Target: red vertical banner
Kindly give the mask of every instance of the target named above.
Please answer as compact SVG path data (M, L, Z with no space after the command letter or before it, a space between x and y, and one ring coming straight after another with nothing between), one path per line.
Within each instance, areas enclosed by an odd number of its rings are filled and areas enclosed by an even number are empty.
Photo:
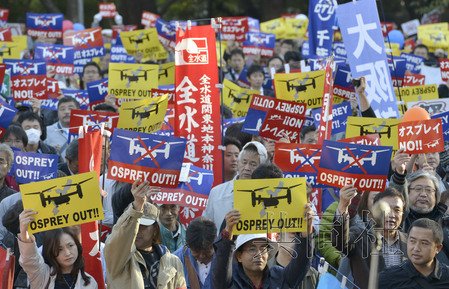
M98 225L97 220L93 222L87 223L81 225L81 239L83 247L83 255L85 262L85 271L91 275L96 280L99 289L105 289L105 285L99 247L100 236L98 230ZM100 129L99 130L88 132L83 131L85 127L80 127L79 139L78 140L79 144L78 148L79 154L79 173L94 171L96 171L99 177L101 172L102 148L103 141Z
M15 259L14 255L11 255L9 250L10 249L6 250L1 247L0 248L0 269L2 273L0 275L0 285L2 289L12 289L13 287L14 280L15 264Z
M334 64L333 59L327 61L325 69L325 75L324 90L322 106L320 124L318 128L318 144L322 145L323 141L326 140L331 139L332 129L332 117L333 95L333 68L332 68Z
M176 37L175 58L175 116L175 135L187 138L187 143L184 161L192 163L196 166L214 171L214 186L222 182L222 154L219 148L221 141L220 98L217 86L219 81L218 74L215 38L215 32L211 26L194 26L186 30L178 29Z

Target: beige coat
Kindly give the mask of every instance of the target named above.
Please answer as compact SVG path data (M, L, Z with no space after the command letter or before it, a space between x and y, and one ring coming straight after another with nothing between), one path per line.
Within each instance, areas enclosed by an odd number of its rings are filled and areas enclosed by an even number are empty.
M23 242L18 239L20 254L19 262L23 269L27 274L31 289L47 289L45 288L54 289L55 283L56 275L50 276L52 269L45 263L43 258L37 249L35 242L27 243L29 242ZM83 285L84 281L82 278L81 273L79 273L77 279L74 289L97 289L98 287L96 282L93 277L86 273L86 275L90 277L90 284L86 286ZM47 288L47 284L49 284Z
M134 245L135 240L139 227L139 220L143 213L135 210L130 205L114 226L111 234L106 241L104 252L104 256L106 261L108 289L121 289L125 288L134 289L144 289L144 283L142 274L139 265L146 267L145 261ZM157 289L186 289L186 284L181 261L168 251L161 257L157 285Z

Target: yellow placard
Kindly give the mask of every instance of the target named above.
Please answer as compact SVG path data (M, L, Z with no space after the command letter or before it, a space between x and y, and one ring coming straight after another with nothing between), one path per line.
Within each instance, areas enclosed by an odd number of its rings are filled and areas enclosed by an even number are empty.
M418 29L418 39L421 40L422 44L426 45L429 49L429 51L433 52L434 50L438 48L447 49L449 48L449 32L446 28L446 30L433 30L427 29L423 30Z
M308 29L308 19L286 18L285 19L285 35L283 35L284 39L300 39L304 38L306 33Z
M1 41L0 44L0 60L3 61L3 58L10 59L19 59L21 58L21 54L24 48L21 47L20 43L15 42L11 41Z
M278 179L238 180L234 181L234 208L240 211L241 215L241 220L234 227L233 234L263 233L274 232L305 232L307 229L307 223L304 217L304 207L307 202L306 189L306 178L280 178Z
M274 85L276 93L276 98L284 100L306 103L308 108L320 108L324 90L325 70L319 70L315 71L300 73L276 73L274 76Z
M103 219L103 213L99 182L96 172L89 172L80 174L38 182L20 185L20 190L22 197L24 209L31 209L38 212L34 221L30 223L29 231L33 233L80 224Z
M403 114L407 109L406 102L412 102L424 100L438 99L438 90L436 84L432 84L430 85L415 86L405 87L401 87L401 89L395 88L396 96L399 102L398 108L400 113Z
M445 31L449 30L448 23L446 22L442 22L444 23L436 23L420 25L418 27L418 33L419 31L430 30L434 30Z
M223 104L229 108L232 112L234 117L242 117L246 116L246 115L251 103L253 94L260 94L260 91L243 88L239 86L231 81L227 79L223 80Z
M159 67L158 65L142 64L111 63L110 63L108 73L109 80L108 93L117 97L118 98L134 98L151 97L151 88L158 88L158 79Z
M277 18L272 20L260 23L260 31L264 33L268 33L275 34L277 40L278 39L283 39L286 33L285 20L284 18Z
M400 46L398 43L394 43L392 42L390 43L386 42L384 43L386 50L387 48L387 53L388 55L399 56L401 55L401 51Z
M174 62L170 62L168 63L160 64L159 67L159 86L169 85L173 85L174 83L175 68L175 64Z
M226 63L224 59L223 58L224 53L226 50L228 44L227 41L216 41L216 47L217 63L218 67L222 67L222 65L226 66ZM220 62L223 61L223 63ZM221 42L221 47L220 45ZM220 56L221 54L221 58Z
M393 146L393 152L392 157L394 156L394 152L398 149L398 125L401 121L398 119L386 119L378 118L356 117L351 116L347 118L346 133L346 138L354 137L377 133L380 137L380 142L382 146Z
M160 130L162 126L168 105L168 94L160 97L141 99L143 100L136 100L122 103L122 104L119 110L119 118L117 128L119 128L141 132L150 133Z
M139 54L143 56L143 58L153 58L157 56L159 52L166 52L163 46L160 42L158 38L158 34L156 28L149 28L144 30L124 31L120 32L120 36L124 47L128 54L135 56Z

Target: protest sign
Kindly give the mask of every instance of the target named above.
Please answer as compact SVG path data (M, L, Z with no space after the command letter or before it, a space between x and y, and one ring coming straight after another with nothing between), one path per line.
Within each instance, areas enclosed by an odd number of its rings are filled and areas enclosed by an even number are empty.
M280 100L275 98L264 96L258 95L254 95L252 99L250 107L246 116L245 121L241 130L250 134L258 135L264 121L267 115L270 110L274 110L273 114L274 113L279 112L283 112L292 114L296 114L297 117L304 118L306 110L306 105L302 103L297 103L290 101Z
M72 75L74 70L74 64L73 66L74 58L74 48L69 46L59 45L42 44L38 44L35 48L34 59L40 59L45 60L47 64L47 71L50 71L56 74L67 75Z
M419 74L408 74L406 73L404 77L403 87L404 86L424 86L425 84L425 75Z
M449 111L447 111L442 113L433 115L430 117L433 119L441 119L442 123L442 129L441 129L443 133L444 141L449 141Z
M383 191L386 185L389 168L389 164L392 153L392 148L384 146L369 146L365 145L351 144L325 140L323 144L318 171L318 177L317 181L322 184L334 187L341 188L347 185L354 185L358 190L365 191L369 190L378 191Z
M319 125L317 128L317 135L318 133L317 144L321 145L323 141L331 138L332 132L332 121L333 115L332 111L333 103L333 97L332 93L333 85L333 70L335 65L332 58L331 58L326 61L325 72L325 77L323 93L323 99L321 108Z
M412 73L420 73L421 69L421 66L425 59L423 57L409 53L401 53L401 57L406 59L406 70L407 70Z
M447 50L449 47L449 32L447 23L440 23L443 24L442 29L436 28L436 26L428 27L430 25L422 25L418 27L418 40L421 40L421 43L427 46L430 52L434 52L435 50L439 48Z
M307 108L321 108L324 88L324 79L325 73L323 69L318 71L315 71L299 73L276 73L274 76L274 86L276 94L276 98L284 100L294 101L307 104Z
M108 94L108 78L104 78L102 79L87 83L87 89L89 97L89 103L91 107L91 108L95 105L104 102L105 98Z
M274 162L283 172L283 177L288 178L305 177L307 182L311 184L312 187L320 187L316 180L318 169L318 165L321 155L321 146L312 144L284 143L275 143Z
M340 142L344 142L354 144L368 145L375 146L379 146L380 144L380 138L379 134L375 133L376 134L371 134L360 136L359 136L348 138L341 139Z
M248 89L249 88L243 88L239 86L233 82L227 79L223 80L223 104L229 108L230 108L232 112L234 117L244 117L247 113L251 103L252 95L261 93L260 91Z
M441 77L444 82L447 82L449 78L449 59L440 59L439 62L441 74Z
M274 34L276 35L276 39L283 39L286 35L285 19L283 18L277 18L264 22L260 23L260 31L266 33Z
M333 32L333 27L335 24L335 12L337 5L337 1L332 1L312 0L309 4L309 14L310 22L308 27L309 43L309 55L313 57L317 56L320 57L326 57L330 56L332 52Z
M6 26L4 25L9 23L7 23L9 14L9 9L1 8L0 9L0 24L1 24L0 26Z
M243 51L245 55L259 55L263 57L272 57L274 54L275 42L276 38L274 34L270 34L258 32L248 32L246 35L246 39L243 43Z
M428 153L439 152L444 151L444 142L443 133L442 120L437 118L438 119L423 120L408 122L403 122L398 125L398 135L399 149L403 149L405 153L413 154Z
M39 38L62 38L62 34L64 15L62 14L46 14L30 13L26 13L26 20L27 34L32 37Z
M141 24L146 28L154 28L156 23L156 20L161 17L160 16L156 14L152 13L148 11L143 11L142 13Z
M124 31L120 32L120 36L122 43L128 54L129 54L135 57L138 55L154 60L167 59L167 53L158 38L158 34L156 28L149 28L144 30Z
M309 22L309 19L305 18L289 18L284 17L284 22L283 20L284 28L284 33L282 34L282 38L287 39L304 39L306 36L308 26Z
M14 255L12 254L11 249L5 249L2 247L0 247L0 269L2 273L0 275L0 285L2 289L13 289L14 281L15 265L16 259Z
M350 116L347 120L346 133L346 137L349 138L359 136L363 136L371 134L378 134L380 138L380 144L383 146L392 146L394 153L398 148L398 129L397 127L400 121L399 119L384 119L378 118L356 117Z
M109 78L108 93L120 98L134 98L151 97L151 88L158 88L158 73L159 69L158 65L142 64L109 63L109 70L108 74Z
M173 50L174 49L176 44L175 40L176 36L176 25L158 18L156 21L156 27L158 34L158 38L161 44L166 47Z
M117 13L115 4L113 3L99 3L99 11L100 15L104 18L113 18L115 17Z
M350 70L349 65L345 64L338 64L335 76L333 88L333 92L334 96L338 96L342 98L347 99L355 98L356 96L355 89L352 83L352 79Z
M169 63L160 64L159 67L159 78L158 76L159 82L159 86L166 86L173 85L174 83L175 68L175 64L173 62L169 62Z
M137 179L147 180L152 185L174 187L178 186L178 180L186 145L186 140L182 138L161 136L152 134L141 133L127 130L115 129L112 140L111 151L111 155L108 164L108 174L111 179L124 182L132 183Z
M397 88L396 87L395 91L397 99L400 101L399 106L398 106L402 114L407 110L405 104L409 102L416 101L429 100L438 98L438 90L435 84L429 85L413 86Z
M343 42L334 42L333 45L333 51L336 59L341 59L346 60L347 56L346 48L345 47Z
M51 179L57 177L58 163L58 156L56 155L37 153L30 152L14 151L14 162L12 170L13 174L14 172L15 179L19 184L23 184L43 180Z
M80 105L80 109L84 110L88 110L89 106L89 96L87 90L67 89L62 89L61 91L64 96L70 96L76 99L77 101Z
M283 112L279 112L273 109L270 109L267 114L264 120L260 129L259 135L262 137L267 138L274 140L287 139L292 142L296 143L299 142L301 128L302 128L304 123L305 117L300 115L291 113Z
M149 98L122 103L119 112L120 116L118 122L118 128L147 133L151 133L161 129L167 109L168 103L168 96L167 95L155 98Z
M13 42L2 42L4 41L0 42L0 59L6 58L11 59L20 59L21 55L21 49L18 49L18 47L17 43Z
M38 212L34 220L29 224L29 233L35 233L84 223L103 219L103 212L98 178L95 172L90 172L55 179L20 185L24 209L31 209Z
M136 62L133 56L127 53L126 49L123 46L120 36L117 36L115 44L111 45L110 60L111 63L134 63Z
M56 79L47 77L47 81L46 79L47 85L47 97L50 98L58 98L61 94L60 88L59 87L59 83Z
M388 63L390 71L390 75L392 76L393 85L396 87L404 85L403 84L404 77L406 70L406 59L398 56L388 57Z
M46 65L44 61L25 60L9 59L3 59L3 63L6 64L7 70L11 72L9 74L12 80L16 76L39 75L46 76Z
M346 131L346 123L348 116L352 116L352 112L350 103L346 101L339 104L333 105L332 110L332 134L342 133ZM315 127L319 127L321 116L321 108L313 109L311 112L315 122Z
M240 221L235 225L233 234L265 233L270 232L305 232L307 229L307 223L304 214L304 207L307 202L305 178L282 178L280 179L246 180L238 180L234 181L234 208L240 211L241 215Z
M339 5L337 6L337 20L339 24L347 53L347 59L351 69L352 78L359 78L364 76L366 80L366 91L368 100L373 110L378 117L386 118L393 117L399 117L399 112L397 108L396 100L393 89L391 77L388 67L387 57L376 4L375 0L362 0Z
M89 131L92 130L100 130L103 124L105 129L112 133L117 126L119 115L118 113L103 111L96 111L84 110L72 109L70 116L70 126L69 133L73 135L78 135L79 127L88 127Z
M214 185L221 183L222 169L222 153L218 148L222 144L221 125L220 94L217 88L219 81L217 65L215 30L210 26L194 26L186 30L178 29L176 38L175 59L175 91L176 95L175 112L175 135L188 139L185 155L186 162L191 162L196 166L214 171Z
M203 210L206 208L207 201L214 179L212 171L193 166L188 166L188 176L185 182L180 182L177 188L161 188L161 191L151 196L151 200L155 203L160 204L175 204L192 208Z
M424 109L432 116L432 115L441 113L445 112L449 110L449 99L445 98L437 98L439 99L426 100L407 102L406 104L408 109L409 108L416 106L418 106Z
M31 98L42 99L47 98L47 80L46 76L38 75L28 75L24 76L16 76L11 79L11 88L12 96L15 102L19 102L31 99Z
M401 24L401 27L405 37L411 36L417 34L418 30L419 25L420 27L420 22L418 19L415 19L408 21Z
M223 17L221 24L221 39L226 40L231 40L241 42L245 41L245 35L249 30L248 17Z
M5 131L8 128L17 112L17 110L15 107L11 106L2 100L0 98L0 139L2 139Z

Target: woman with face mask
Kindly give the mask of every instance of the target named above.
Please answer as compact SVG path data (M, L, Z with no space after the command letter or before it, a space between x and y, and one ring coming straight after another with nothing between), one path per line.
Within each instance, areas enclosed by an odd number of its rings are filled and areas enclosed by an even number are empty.
M57 154L56 149L44 143L43 141L46 137L46 130L43 126L42 119L36 113L28 111L23 113L18 117L17 121L22 127L25 131L27 135L28 139L28 143L25 149L28 152L37 152L47 154Z

